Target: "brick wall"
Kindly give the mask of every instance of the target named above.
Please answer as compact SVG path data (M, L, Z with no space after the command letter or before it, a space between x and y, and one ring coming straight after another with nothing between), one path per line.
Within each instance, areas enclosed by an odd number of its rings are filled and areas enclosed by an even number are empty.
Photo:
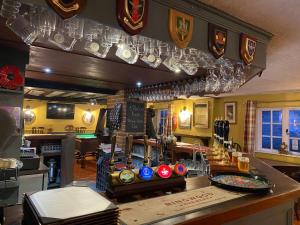
M144 132L142 133L138 133L126 132L126 110L127 104L128 99L126 99L125 92L124 90L120 90L114 95L108 96L107 99L107 108L114 108L114 107L116 103L121 103L122 105L122 111L121 128L118 130L116 130L112 133L116 135L117 135L117 145L123 149L125 150L126 142L126 137L129 133L130 134L134 136L140 136L145 134L146 126L146 108L145 106L144 115ZM133 100L128 100L131 101Z

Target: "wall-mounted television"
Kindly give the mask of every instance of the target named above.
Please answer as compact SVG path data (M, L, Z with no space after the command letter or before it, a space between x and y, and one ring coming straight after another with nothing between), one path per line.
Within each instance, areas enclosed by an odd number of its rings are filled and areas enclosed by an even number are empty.
M69 104L51 103L47 103L47 119L74 119L74 116L75 108L74 104Z

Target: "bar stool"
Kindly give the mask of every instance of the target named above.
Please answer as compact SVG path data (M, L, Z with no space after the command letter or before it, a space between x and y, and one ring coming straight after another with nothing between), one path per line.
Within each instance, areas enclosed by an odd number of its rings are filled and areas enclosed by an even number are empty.
M75 127L75 131L76 133L80 133L80 128L79 127Z
M36 127L32 127L32 134L36 134L37 132L37 128Z
M81 134L82 133L86 133L86 129L88 128L84 127L81 127L79 129Z
M44 131L45 127L38 127L37 130L39 134L44 134Z

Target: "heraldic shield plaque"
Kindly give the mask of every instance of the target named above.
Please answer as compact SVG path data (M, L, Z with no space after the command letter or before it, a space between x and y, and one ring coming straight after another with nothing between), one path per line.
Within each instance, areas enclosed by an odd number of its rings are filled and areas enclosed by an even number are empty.
M148 10L149 4L148 0L117 0L117 17L119 24L127 33L131 35L135 35L141 32L146 25L147 24Z
M255 56L257 42L255 38L251 37L248 35L242 33L240 36L240 55L246 65L250 65L253 61Z
M216 25L209 23L208 28L208 46L210 51L214 56L217 59L221 57L225 54L227 42L227 31L226 29Z
M47 2L54 10L54 11L64 19L66 19L74 16L78 14L83 9L86 4L86 0L47 0Z
M193 22L193 17L187 14L177 11L173 9L170 9L169 14L169 32L172 39L175 44L178 48L186 48L190 42L192 38L193 32L193 26L194 26Z

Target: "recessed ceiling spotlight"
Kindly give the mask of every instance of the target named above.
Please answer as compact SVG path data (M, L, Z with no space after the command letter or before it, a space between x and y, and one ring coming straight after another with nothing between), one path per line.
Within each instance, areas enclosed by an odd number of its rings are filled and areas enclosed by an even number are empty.
M142 84L139 80L136 84L137 87L141 87L142 85Z
M95 99L90 99L89 101L90 105L95 106L93 105L97 105L97 100Z
M49 74L50 73L53 71L51 69L47 67L48 68L44 68L43 70L44 72Z

